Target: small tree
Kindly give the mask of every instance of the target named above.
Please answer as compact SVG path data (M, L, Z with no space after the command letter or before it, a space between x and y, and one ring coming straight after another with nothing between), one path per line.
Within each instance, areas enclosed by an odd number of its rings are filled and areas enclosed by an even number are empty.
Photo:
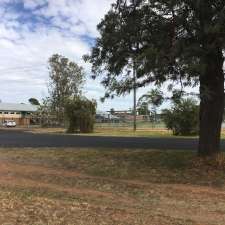
M110 114L113 115L115 114L115 109L113 108L110 109Z
M28 100L30 104L39 106L40 105L39 101L35 98L31 98Z
M147 109L150 104L151 107L151 111L150 109L149 114L151 114L151 120L154 122L156 122L157 108L161 106L164 100L163 93L163 92L158 89L152 89L152 90L143 95L139 98L138 102L141 106L144 102L144 104L147 104Z
M149 116L150 112L148 108L148 103L146 102L140 102L142 103L138 104L138 109L137 110L139 115L142 115Z
M67 100L65 107L65 112L68 123L68 127L67 132L70 133L74 133L78 131L82 132L83 133L89 133L93 132L94 128L95 117L96 111L96 101L93 100L91 101L86 98L79 97L75 97L75 98Z
M39 104L38 109L33 115L33 119L35 122L35 123L39 124L43 127L55 126L58 125L56 120L56 116L53 111L51 106L51 102L49 98L44 98L46 99L42 99L42 101L40 105Z
M68 98L72 98L81 95L82 87L84 82L85 74L83 68L74 62L63 56L55 54L49 59L49 76L50 80L48 86L52 109L53 109L56 115L58 122L62 124L64 122L65 104Z
M182 99L178 102L174 102L174 104L171 109L166 109L162 111L163 117L163 119L168 129L172 130L174 135L196 135L198 132L198 128L199 120L198 115L199 111L199 107L196 102L196 101L190 98L188 99Z

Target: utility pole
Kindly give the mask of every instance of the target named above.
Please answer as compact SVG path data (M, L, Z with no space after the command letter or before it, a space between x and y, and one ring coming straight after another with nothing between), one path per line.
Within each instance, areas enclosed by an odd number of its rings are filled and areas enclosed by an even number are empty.
M133 118L133 131L136 132L137 126L136 122L137 118L137 111L136 96L137 89L136 84L136 64L134 59L133 61L133 92L134 96L133 101L134 99L133 106L133 115L134 113Z

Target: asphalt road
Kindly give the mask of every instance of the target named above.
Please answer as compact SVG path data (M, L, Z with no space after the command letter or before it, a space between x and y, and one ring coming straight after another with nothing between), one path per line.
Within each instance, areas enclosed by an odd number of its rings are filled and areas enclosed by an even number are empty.
M136 148L141 149L160 149L164 150L168 149L187 150L196 150L197 148L198 140L190 138L155 138L133 137L109 137L87 136L71 135L49 134L33 134L25 131L19 130L8 129L6 130L0 130L0 147L32 147L36 148L41 147L87 147L112 148L127 148L132 149ZM225 149L225 142L222 142L222 148Z

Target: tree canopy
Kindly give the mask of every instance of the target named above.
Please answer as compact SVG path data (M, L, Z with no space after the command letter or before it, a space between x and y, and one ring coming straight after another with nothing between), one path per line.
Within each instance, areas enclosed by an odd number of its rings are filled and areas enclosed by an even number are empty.
M95 76L100 75L102 71L109 72L103 76L102 83L107 87L109 92L116 92L116 94L120 94L131 89L131 85L130 66L132 57L136 59L138 74L137 75L139 79L138 86L143 86L151 82L159 84L169 80L173 82L178 82L182 81L183 85L194 85L199 82L200 75L205 73L207 61L199 60L225 48L225 2L222 0L169 0L171 1L159 0L118 0L117 4L113 4L111 9L97 27L101 36L96 40L96 44L92 49L92 53L85 58L92 63L92 71Z
M63 122L65 108L65 104L68 98L73 98L77 96L81 95L82 86L84 82L85 76L83 68L76 64L75 62L71 61L67 58L58 54L54 54L49 60L49 67L50 71L49 92L50 96L49 99L50 99L53 110L56 112L57 118L59 122Z
M72 99L68 99L65 106L65 111L66 117L68 121L68 127L67 132L69 133L73 133L79 131L83 133L89 133L93 132L94 128L95 117L97 104L95 100L89 100L84 97L78 96Z
M142 102L146 102L146 103L151 105L155 107L158 107L162 105L163 101L164 101L163 92L158 89L152 89L152 90L143 95L139 98L139 103L141 104Z
M102 83L106 88L106 93L105 97L113 97L114 94L120 95L130 91L133 87L133 79L130 73L132 64L137 71L137 87L141 87L151 83L159 86L167 80L171 91L178 82L182 87L200 85L200 130L199 155L212 155L219 152L219 143L222 118L224 107L224 74L223 67L224 59L223 54L225 47L225 0L220 0L117 0L105 17L97 27L100 33L100 37L96 41L90 55L84 58L92 64L93 77L102 76Z
M189 135L196 135L198 132L198 126L199 120L198 116L199 106L195 100L191 98L186 98L188 99L182 99L178 102L174 102L172 105L171 109L164 109L162 112L162 117L168 129L172 130L173 134L176 135L184 135L182 136Z
M30 104L35 105L40 105L39 101L35 98L31 98L28 100Z

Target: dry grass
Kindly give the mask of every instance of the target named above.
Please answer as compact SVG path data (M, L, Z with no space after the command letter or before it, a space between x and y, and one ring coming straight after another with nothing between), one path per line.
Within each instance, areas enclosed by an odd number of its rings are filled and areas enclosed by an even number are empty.
M172 133L166 129L152 128L140 128L135 132L133 132L132 128L124 128L120 127L116 128L110 128L105 127L101 128L95 128L95 129L94 133L89 134L85 134L79 133L73 135L78 135L97 136L113 136L132 137L172 137ZM28 129L27 132L38 133L62 134L66 134L66 130L63 128L30 128L32 129Z
M40 134L44 133L48 134L46 133L54 134L54 133L58 134L62 134L66 132L65 128L48 128L34 127L30 127L32 128L27 128L26 131L28 132Z
M90 134L74 134L77 135L100 136L110 136L131 137L159 137L174 138L172 137L181 138L197 138L197 136L173 136L172 132L164 128L138 128L136 132L133 132L132 127L109 127L105 126L103 127L96 127L94 133ZM28 131L26 132L38 133L65 134L66 130L63 128L31 128L26 130ZM221 138L225 140L225 129L222 129L221 134Z
M36 225L99 225L103 224L110 225L142 224L151 225L221 225L225 224L225 184L224 161L220 159L220 169L215 169L214 164L198 160L193 152L176 151L132 150L121 149L116 150L104 149L11 149L1 149L0 154L0 225L12 224L25 225L29 224Z

